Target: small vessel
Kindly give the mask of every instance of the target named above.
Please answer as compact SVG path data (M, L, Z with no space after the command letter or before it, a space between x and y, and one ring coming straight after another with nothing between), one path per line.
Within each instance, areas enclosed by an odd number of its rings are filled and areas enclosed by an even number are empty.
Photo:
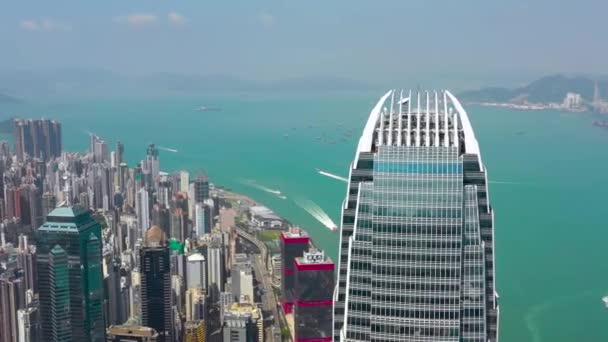
M334 227L330 227L328 228L332 231L336 231L338 229L337 226L332 226Z
M606 308L608 308L608 296L604 296L602 299L603 302Z
M201 106L197 108L197 111L206 112L217 112L222 110L222 109L218 107L213 107Z
M596 120L592 122L593 126L599 127L608 128L608 120Z

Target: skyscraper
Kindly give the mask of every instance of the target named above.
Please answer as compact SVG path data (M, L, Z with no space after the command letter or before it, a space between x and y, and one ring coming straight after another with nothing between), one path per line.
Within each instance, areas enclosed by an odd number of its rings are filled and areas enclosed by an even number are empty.
M449 91L408 93L389 91L380 100L371 112L360 139L351 168L347 193L342 208L338 285L334 294L334 339L345 341L497 341L498 306L494 275L494 245L493 212L488 200L486 171L481 159L479 147L466 112L456 98Z
M187 257L187 289L202 289L206 294L207 290L207 265L205 257L200 253L195 253Z
M35 120L27 119L14 119L14 135L15 153L20 161L25 160L27 156L44 160L60 156L62 149L61 124L60 122L44 119Z
M73 207L60 207L55 209L48 215L47 220L38 230L37 260L38 282L42 330L42 338L46 341L103 341L105 337L103 306L103 291L101 259L101 227L88 210L77 206Z
M153 226L145 233L144 245L140 251L141 293L141 317L143 326L153 328L158 334L158 342L172 342L173 330L173 326L171 300L171 275L169 255L169 248L166 235L159 226Z
M303 255L304 251L308 250L310 239L306 233L297 227L292 227L289 231L280 233L280 242L283 270L283 274L281 278L281 288L282 296L281 300L285 314L292 313L293 303L294 279L294 274L295 268L294 263L294 259Z
M124 162L124 144L123 144L119 141L117 141L115 151L115 160L114 162L116 166L118 166L122 163Z
M202 203L209 198L209 183L207 175L202 174L197 176L197 177L194 181L194 203Z
M137 192L136 201L136 211L138 222L139 236L143 236L144 232L150 227L150 204L148 191L144 188L142 188Z
M225 281L226 281L225 268L224 248L223 247L221 241L213 241L207 249L208 271L208 289L212 300L217 300L219 297L219 293L224 291Z
M16 342L18 338L18 322L17 311L24 308L26 304L26 292L24 279L22 273L12 270L0 275L0 341L12 342Z
M335 282L334 273L334 263L320 251L315 250L311 250L293 261L295 266L294 281L294 329L295 341L313 341L320 342L325 341L330 342L333 340L332 333L332 295Z
M18 323L19 337L18 342L35 342L42 341L40 337L40 326L39 309L37 303L32 303L23 309L19 309L17 313Z

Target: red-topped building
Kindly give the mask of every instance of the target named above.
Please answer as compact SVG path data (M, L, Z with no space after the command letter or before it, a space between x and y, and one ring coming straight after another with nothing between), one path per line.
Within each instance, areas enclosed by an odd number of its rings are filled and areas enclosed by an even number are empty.
M306 232L297 227L292 227L287 231L281 233L281 246L282 266L283 272L281 282L281 291L282 295L281 302L286 315L292 312L293 309L294 277L295 268L294 263L294 259L301 257L306 250L308 250L310 242L310 238Z
M332 342L332 297L335 284L335 278L334 273L335 267L333 262L321 251L312 248L309 252L304 252L302 257L295 258L293 263L295 268L294 279L294 293L293 297L294 303L293 309L294 317L294 333L296 342Z

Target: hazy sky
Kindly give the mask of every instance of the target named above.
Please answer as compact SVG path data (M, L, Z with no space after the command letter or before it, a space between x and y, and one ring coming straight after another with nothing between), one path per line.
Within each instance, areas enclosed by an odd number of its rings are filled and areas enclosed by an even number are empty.
M170 72L204 74L228 74L251 79L270 79L324 75L374 81L395 80L412 73L455 74L464 73L489 74L571 72L608 73L608 0L417 0L375 1L299 0L267 1L259 0L237 1L204 0L194 1L113 0L95 1L2 1L0 12L0 70L39 70L65 68L100 68L127 74L144 74L154 72Z

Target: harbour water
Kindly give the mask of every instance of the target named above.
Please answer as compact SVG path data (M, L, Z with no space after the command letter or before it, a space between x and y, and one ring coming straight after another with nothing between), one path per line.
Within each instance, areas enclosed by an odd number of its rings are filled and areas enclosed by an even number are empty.
M499 108L469 107L468 111L479 141L490 182L490 199L495 211L496 226L497 276L501 310L501 341L565 342L574 341L608 341L608 313L601 299L608 294L608 201L608 131L591 125L598 117L590 114L543 111L517 111ZM214 182L250 196L308 231L316 244L337 261L338 232L330 231L327 219L339 225L340 206L346 192L346 183L321 175L317 169L346 178L357 141L370 109L381 93L369 94L342 94L334 97L313 95L225 96L201 98L58 100L7 106L0 105L0 119L16 115L27 117L43 116L62 120L65 150L85 151L88 143L87 131L91 131L107 140L112 149L117 139L125 143L127 161L132 165L144 156L147 144L153 143L165 147L160 156L164 171L188 169L192 174L205 170ZM202 105L223 109L217 112L196 111Z

